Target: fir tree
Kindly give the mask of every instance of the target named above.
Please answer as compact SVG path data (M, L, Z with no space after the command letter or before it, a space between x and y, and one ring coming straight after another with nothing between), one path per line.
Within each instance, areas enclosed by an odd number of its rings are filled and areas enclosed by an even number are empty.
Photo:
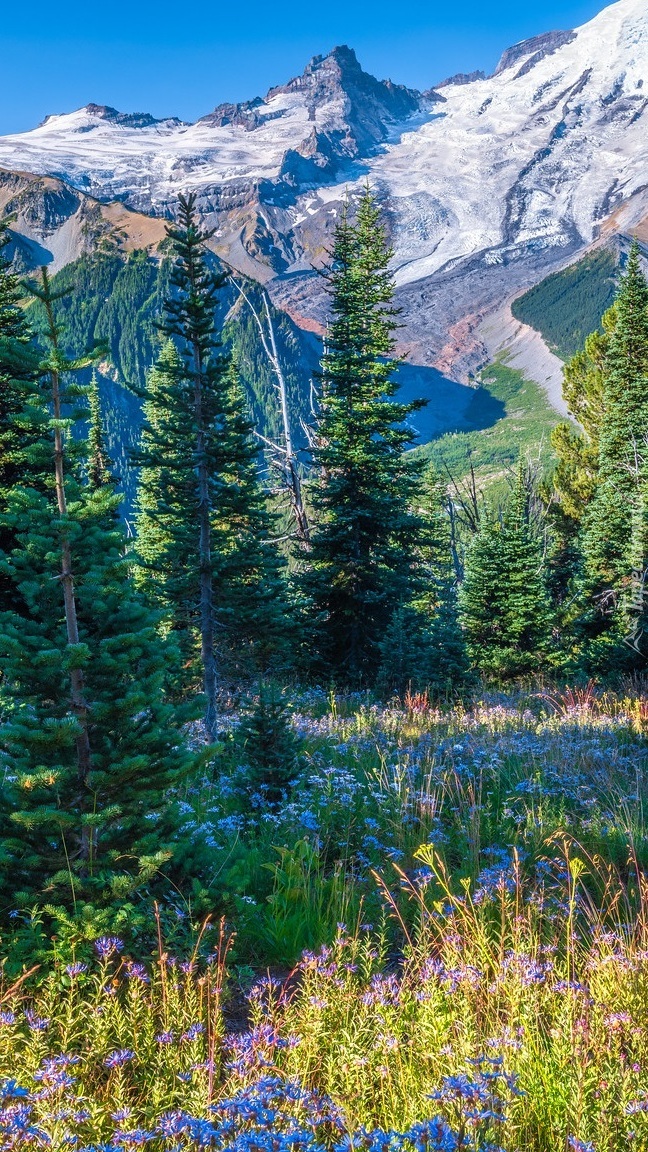
M93 371L90 385L88 389L89 421L87 456L88 479L91 487L97 489L108 483L110 479L110 461L106 449L99 388L96 373Z
M20 301L23 294L18 278L4 257L3 249L8 242L8 221L0 221L0 512L5 507L8 493L28 466L29 430L21 419L27 397L33 389L38 370L38 357L30 345L30 333ZM13 588L0 572L0 611L12 606ZM6 526L0 526L0 552L10 550L13 538L11 530Z
M5 767L0 789L0 809L10 815L1 831L4 866L0 880L0 908L38 900L75 906L80 898L111 902L131 891L174 853L169 845L172 805L165 800L166 790L178 783L195 760L183 748L179 728L184 716L166 702L162 688L173 652L158 636L157 620L133 585L123 531L115 514L120 498L109 481L97 488L89 483L85 444L73 435L88 409L77 406L84 392L71 378L71 366L60 353L57 325L52 321L50 346L41 367L41 376L24 395L17 421L29 448L13 446L8 460L18 473L0 508L0 534L10 543L0 554L0 572L11 589L13 608L0 613L0 665L3 670L0 701L0 737ZM46 306L54 306L46 277L39 290Z
M604 315L602 321L603 332L598 330L587 336L584 347L564 367L563 395L571 414L581 427L576 428L572 422L562 422L552 431L551 444L558 461L549 478L539 486L546 512L548 529L547 576L548 587L557 611L557 619L565 644L572 633L575 601L574 592L581 568L582 559L579 539L584 518L597 486L599 474L599 440L604 417L605 366L611 337L616 323L616 310L613 306Z
M77 771L79 784L83 787L89 773L91 756L88 729L88 707L85 695L83 658L76 658L75 651L80 653L80 644L74 570L70 535L73 530L68 512L68 504L64 431L69 428L70 420L62 418L64 398L62 374L74 367L62 354L59 341L60 331L54 316L54 303L61 296L52 291L46 266L41 268L41 283L30 285L31 294L42 302L47 319L48 356L41 366L50 388L51 424L53 439L54 483L58 516L58 528L60 559L60 578L63 594L64 612L69 658L70 703L77 725L76 737ZM76 399L76 395L70 390L69 399Z
M300 743L290 723L290 716L284 699L274 683L264 684L260 685L257 698L244 713L238 732L244 762L247 766L247 780L251 790L260 791L271 807L279 804L285 797L298 775L300 764Z
M501 517L486 515L466 557L465 579L460 592L460 612L471 661L484 674L501 679L528 674L539 669L547 662L552 623L549 598L546 590L541 543L532 525L528 485L524 470L520 464L515 486Z
M638 245L634 243L614 308L615 322L604 363L603 410L598 447L598 466L595 491L583 517L582 545L583 573L579 591L581 610L578 626L591 671L627 666L630 655L624 632L627 622L626 604L629 592L636 582L636 572L648 564L648 552L642 564L637 552L644 534L636 528L643 520L643 462L647 453L648 407L648 285L640 267Z
M610 338L605 367L604 403L605 415L600 434L600 458L603 477L627 463L634 464L637 447L643 444L648 424L648 395L646 387L648 376L648 284L641 270L638 243L634 241L615 304L616 322Z
M637 243L632 248L615 306L616 319L605 361L603 398L604 416L600 431L598 484L588 515L584 544L587 570L591 586L598 584L599 593L614 589L629 575L634 496L637 490L638 460L644 454L648 425L648 286L641 270Z
M403 454L414 438L407 419L421 404L403 404L394 399L399 388L395 379L394 340L397 312L393 305L394 286L389 267L391 255L375 201L368 190L360 202L355 223L349 217L348 204L336 230L329 276L332 314L322 361L320 410L314 459L316 476L310 487L314 523L311 548L302 582L311 617L315 670L352 686L373 682L377 669L380 642L395 611L412 599L410 560L419 540L421 520L415 509L420 488L421 466Z
M380 645L381 661L377 682L381 690L402 693L407 689L418 692L427 690L435 697L446 696L466 685L470 673L464 637L458 621L457 584L452 555L451 530L444 487L436 475L431 471L424 478L417 510L420 517L421 526L416 548L411 557L412 599L395 610Z
M600 436L604 421L606 364L617 317L616 308L612 307L602 318L603 332L597 331L588 336L584 349L576 354L564 367L563 395L571 414L581 427L577 431L572 423L565 422L557 425L552 434L552 446L559 461L552 475L550 493L557 497L563 513L577 529L593 496L598 477Z
M150 377L145 405L145 425L138 460L141 466L137 521L137 545L141 582L165 614L167 624L179 641L187 673L186 688L199 662L207 701L206 728L210 736L215 732L218 679L249 677L285 657L287 625L280 559L271 541L272 523L258 479L257 451L233 361L220 353L214 322L215 297L223 279L209 272L203 249L209 234L196 227L193 198L181 201L179 226L168 230L179 254L172 277L176 295L167 300L166 344Z
M631 535L629 548L630 574L623 588L619 606L620 628L625 649L625 661L635 666L644 666L648 657L648 450L643 455L639 462L636 489L633 500Z

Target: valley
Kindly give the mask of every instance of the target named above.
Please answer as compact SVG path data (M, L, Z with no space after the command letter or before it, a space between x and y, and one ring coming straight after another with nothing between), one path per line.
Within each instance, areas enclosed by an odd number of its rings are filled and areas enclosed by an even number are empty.
M34 130L0 138L0 214L10 217L14 264L27 273L44 262L56 273L82 259L109 253L127 263L136 251L163 269L166 225L180 191L195 191L201 217L215 233L209 243L218 261L266 287L290 340L284 351L294 380L296 428L304 413L327 319L328 298L321 271L346 193L354 200L369 180L388 224L401 318L398 349L405 358L402 394L428 399L428 408L414 418L420 442L468 429L473 389L482 369L500 358L542 388L548 399L547 435L554 420L567 414L561 393L561 360L575 345L559 348L537 307L530 319L516 310L516 299L587 256L595 261L590 275L582 275L582 315L573 318L579 337L596 326L613 286L613 271L636 233L641 240L648 216L644 153L648 36L640 0L619 0L578 30L541 34L505 51L492 77L479 74L451 78L420 92L365 73L351 48L343 46L310 61L302 74L245 103L220 105L193 124L91 104L74 112L50 115ZM276 420L271 394L255 397L244 355L241 366L255 420L266 433ZM106 394L129 382L113 333L110 366L104 373ZM607 294L584 303L600 258L611 270ZM232 340L242 313L227 293L222 307L232 309ZM151 347L138 350L138 383L151 359ZM542 308L551 311L550 293L542 292ZM255 341L249 324L243 342Z

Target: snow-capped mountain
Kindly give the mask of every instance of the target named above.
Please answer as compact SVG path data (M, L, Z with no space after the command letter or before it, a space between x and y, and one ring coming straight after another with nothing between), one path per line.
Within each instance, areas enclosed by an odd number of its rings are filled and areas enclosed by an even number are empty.
M417 280L462 257L482 251L485 262L502 260L515 246L564 247L576 241L591 242L599 224L617 205L647 183L646 142L648 95L648 6L645 0L620 0L578 31L536 38L506 52L493 77L466 84L450 84L442 90L446 102L417 131L406 133L372 162L372 177L388 190L396 220L398 277L401 282Z
M131 206L164 213L171 208L179 190L190 189L227 200L229 190L266 181L284 181L289 185L314 183L338 173L341 166L382 141L393 123L408 118L422 104L421 94L387 82L380 82L362 71L353 51L341 46L325 58L314 57L301 76L269 92L267 97L236 105L224 104L191 125L177 119L157 120L147 114L125 114L108 107L91 104L70 114L48 116L35 130L0 139L0 163L7 167L57 175L81 190L109 199L122 199Z
M648 0L618 0L578 30L540 35L506 51L493 75L456 76L424 94L368 76L347 47L313 59L301 76L246 104L222 105L193 125L91 105L71 114L52 116L31 132L0 138L1 167L57 176L73 188L103 201L120 199L129 207L156 215L171 215L178 191L196 190L203 213L217 229L218 251L234 265L269 282L275 299L307 323L322 316L319 280L309 270L320 261L346 188L353 194L369 178L384 204L394 244L394 265L406 322L404 341L414 359L459 371L479 359L479 323L500 303L594 241L608 218L627 202L643 198L648 182L646 143L648 96Z

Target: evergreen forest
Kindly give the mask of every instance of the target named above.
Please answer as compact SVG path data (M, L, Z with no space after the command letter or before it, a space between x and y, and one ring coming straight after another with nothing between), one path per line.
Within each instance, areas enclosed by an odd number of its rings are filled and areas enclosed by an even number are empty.
M214 258L193 196L180 197L160 258L99 250L59 272L23 279L0 250L0 1146L108 1151L203 1149L243 1152L648 1152L648 286L636 240L619 270L608 253L592 257L588 269L562 272L517 302L521 320L551 315L549 339L565 356L564 395L571 416L552 430L550 451L534 454L523 441L493 486L417 448L413 420L425 401L402 401L397 378L399 321L386 224L370 187L340 214L325 272L330 314L321 350L251 282ZM578 328L585 291L589 331Z

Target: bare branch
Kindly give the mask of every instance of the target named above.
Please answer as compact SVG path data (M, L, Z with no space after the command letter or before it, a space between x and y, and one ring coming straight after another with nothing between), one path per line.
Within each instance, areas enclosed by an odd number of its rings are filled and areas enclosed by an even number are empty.
M267 293L262 290L265 324L247 294L231 275L230 280L250 310L258 328L263 348L276 378L275 388L279 394L283 428L283 445L277 444L258 432L257 436L267 447L272 455L272 462L282 476L282 484L289 496L296 526L296 535L303 545L308 545L310 538L310 528L303 500L297 459L293 448L286 382L279 357L274 326Z

